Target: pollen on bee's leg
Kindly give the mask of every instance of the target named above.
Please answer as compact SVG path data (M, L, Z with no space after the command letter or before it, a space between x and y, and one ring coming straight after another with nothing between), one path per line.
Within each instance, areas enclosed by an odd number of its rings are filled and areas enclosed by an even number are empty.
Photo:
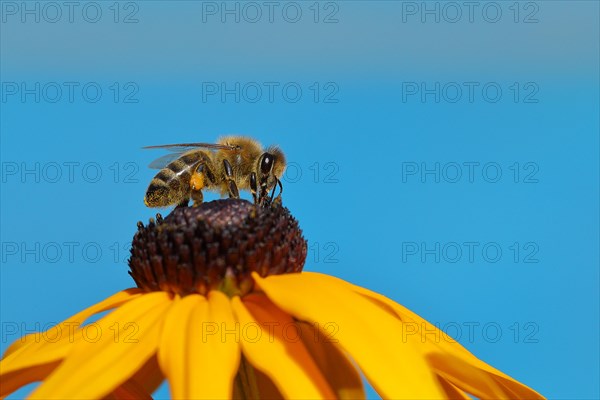
M197 173L193 173L190 179L190 186L192 190L200 190L205 187L204 186L204 175Z
M163 218L159 215L145 226L140 223L133 240L129 263L130 273L139 287L147 291L164 290L182 295L193 293L207 294L211 290L219 290L230 296L248 294L253 288L252 272L257 272L262 276L300 272L306 259L307 245L297 222L286 208L280 205L269 207L259 207L245 200L237 199L224 199L200 204L196 207L183 207L174 209L169 215Z

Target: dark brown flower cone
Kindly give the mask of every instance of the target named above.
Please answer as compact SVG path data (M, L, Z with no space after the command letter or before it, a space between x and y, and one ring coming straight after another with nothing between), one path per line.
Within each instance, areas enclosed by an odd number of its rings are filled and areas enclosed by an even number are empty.
M258 207L246 200L228 199L204 203L197 207L186 207L176 208L163 220L158 214L156 222L151 219L147 227L138 222L138 230L133 239L129 262L130 272L138 287L148 291L166 291L183 295L194 293L206 294L210 290L221 290L231 295L248 293L253 287L251 272L255 271L262 276L298 272L302 270L306 257L307 245L297 222L286 208L276 204L269 207Z

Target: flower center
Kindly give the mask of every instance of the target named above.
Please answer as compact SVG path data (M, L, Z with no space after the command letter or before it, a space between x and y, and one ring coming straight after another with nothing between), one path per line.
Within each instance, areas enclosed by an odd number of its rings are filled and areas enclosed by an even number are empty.
M163 220L159 213L155 222L152 218L147 226L138 222L138 230L133 239L129 263L130 273L139 288L149 291L166 291L183 295L194 293L206 294L210 290L220 290L230 295L242 295L251 291L253 287L251 272L255 271L262 276L298 272L302 270L306 258L307 244L297 223L287 208L276 204L269 207L259 207L245 200L227 199L203 203L197 207L177 207Z

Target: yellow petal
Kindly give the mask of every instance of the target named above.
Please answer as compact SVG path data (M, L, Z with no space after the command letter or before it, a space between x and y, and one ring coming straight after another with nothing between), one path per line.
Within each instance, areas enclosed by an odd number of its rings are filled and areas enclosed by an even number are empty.
M189 295L176 302L166 318L160 346L158 359L163 371L168 378L171 386L171 391L173 399L220 399L232 397L233 381L238 369L240 354L239 345L234 336L228 335L222 330L236 328L229 299L222 293L214 291L209 293L208 300L201 295Z
M501 385L510 395L511 398L530 399L545 399L543 396L532 389L513 379L509 377L508 379L501 376L492 375L495 381Z
M243 302L237 297L232 298L232 304L235 315L240 324L242 351L251 365L268 376L285 398L292 399L306 399L333 398L334 394L300 339L293 340L294 332L287 329L295 324L291 317L275 307L264 295L249 295L244 297Z
M8 374L32 367L61 361L73 347L77 343L82 339L82 333L73 329L72 331L62 333L57 337L59 341L48 341L40 338L38 343L32 343L13 353L6 358L0 361L0 379L4 379L4 375Z
M3 398L18 389L28 384L45 379L57 366L59 362L50 363L34 366L17 371L0 375L0 398Z
M151 394L158 389L158 388L164 380L164 376L160 370L156 356L152 356L141 369L137 371L133 377L129 380L132 380L141 386L146 392Z
M120 292L81 312L44 332L31 334L24 337L14 342L6 353L5 358L0 361L0 376L9 373L34 366L62 360L78 341L84 339L85 332L78 327L89 317L97 313L117 307L139 296L139 289L129 289Z
M496 399L509 399L510 397L492 378L491 376L471 365L462 361L457 358L434 353L427 356L430 362L432 367L436 370L437 374L457 387L481 399L487 398Z
M191 324L191 316L193 311L198 308L196 312L200 313L202 309L206 309L206 301L204 297L197 294L193 294L182 298L176 297L164 320L157 356L160 368L169 381L172 397L175 399L185 398L189 384L188 369L186 361L189 343L189 337L193 336L193 327Z
M220 398L224 396L229 399L232 394L233 382L239 367L241 354L240 343L235 332L239 332L233 312L231 301L225 294L219 291L211 291L208 296L209 306L208 322L220 323L218 334L210 334L211 328L203 321L203 328L207 329L205 340L202 341L199 351L203 354L202 363L199 367L202 371L202 382L196 385L197 390L207 394L209 398ZM214 360L219 360L220 365L216 369ZM211 387L210 391L205 390L202 386Z
M430 356L437 371L445 371L444 376L461 389L469 391L468 387L477 382L481 384L475 388L471 387L471 390L485 391L482 397L512 397L516 394L519 398L536 399L545 399L542 395L482 361L476 357L451 337L415 313L382 295L361 287L353 285L353 290L379 304L382 309L388 310L393 313L406 324L411 324L411 333L405 337L421 342L421 351ZM471 372L471 376L462 375L462 379L457 376L464 372L467 367ZM483 378L482 373L488 374L490 378ZM431 332L437 332L433 336Z
M141 385L136 382L132 380L129 380L117 388L109 395L105 397L105 400L152 400L151 394L146 391Z
M117 307L130 300L138 296L142 293L140 289L133 288L121 291L98 303L70 317L57 326L50 329L56 331L58 335L68 335L74 328L78 326L91 316L98 313ZM40 339L41 333L34 333L22 337L11 344L5 352L3 358L5 358L19 350L30 345L36 344L42 346L49 342ZM52 334L52 342L54 342L56 335Z
M254 369L254 373L258 389L259 394L259 398L263 400L274 400L283 399L283 396L268 376L267 376L258 369Z
M317 329L309 323L298 321L296 323L301 333L301 340L336 394L337 398L342 399L366 399L361 376L353 364L339 348Z
M451 383L440 377L439 378L440 383L445 393L447 398L453 400L471 400L471 397Z
M432 399L443 398L444 394L439 384L424 358L412 344L401 338L402 327L400 322L367 299L353 291L350 285L325 275L312 273L295 273L262 278L257 274L252 274L256 283L278 307L299 319L320 324L320 329L333 340L339 340L339 346L353 357L369 381L382 397L398 399Z
M98 336L88 338L74 344L73 348L60 366L32 393L31 398L37 399L96 398L106 396L136 373L156 352L161 327L164 315L171 302L170 296L162 291L143 295L126 303L101 319L96 323Z
M406 323L412 323L416 330L421 328L428 332L439 332L440 337L434 337L432 341L432 335L428 335L416 333L417 336L421 336L430 344L437 346L437 349L430 346L425 347L431 351L435 350L448 352L462 359L466 362L471 363L491 373L511 379L509 376L483 362L477 358L451 337L415 313L403 306L382 295L361 287L353 285L353 290L375 301L390 310L402 321ZM407 337L415 336L407 333Z

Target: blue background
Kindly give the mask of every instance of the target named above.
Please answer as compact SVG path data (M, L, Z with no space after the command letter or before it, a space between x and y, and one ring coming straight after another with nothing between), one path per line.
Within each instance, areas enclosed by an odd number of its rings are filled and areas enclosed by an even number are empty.
M70 23L67 8L55 23L55 11L39 3L39 22L21 9L25 3L34 10L35 2L2 2L1 55L2 106L1 125L2 188L1 195L1 351L22 334L53 324L119 290L132 286L125 260L137 220L147 220L156 211L145 208L141 199L154 172L145 166L163 153L139 150L142 145L215 140L220 134L239 133L254 136L265 144L280 144L291 163L284 180L284 202L299 220L310 245L306 270L328 273L385 294L443 328L480 358L554 399L599 399L599 211L599 79L599 5L592 1L513 2L477 3L470 22L467 8L432 2L356 1L318 4L319 14L315 23L315 2L295 2L303 15L293 24L296 7L279 3L270 22L266 7L256 23L254 10L239 2L240 18L228 14L221 22L221 2L117 2L98 2L102 14L94 24L95 10L80 2ZM205 88L223 82L230 89L240 82L239 101L232 95L210 95ZM288 83L303 90L300 98L293 103L294 91L281 92ZM265 82L277 82L272 102L269 98ZM76 82L72 101L65 82ZM478 163L470 180L466 163ZM168 398L168 387L162 386L156 397ZM465 81L477 86L470 100ZM21 83L32 89L38 94L23 95ZM465 245L475 241L472 260ZM101 87L102 95L94 102L94 87ZM421 84L435 91L422 97ZM439 10L438 15L423 13L424 8ZM255 100L257 84L264 92ZM438 166L439 173L421 174ZM455 179L458 164L463 175Z

